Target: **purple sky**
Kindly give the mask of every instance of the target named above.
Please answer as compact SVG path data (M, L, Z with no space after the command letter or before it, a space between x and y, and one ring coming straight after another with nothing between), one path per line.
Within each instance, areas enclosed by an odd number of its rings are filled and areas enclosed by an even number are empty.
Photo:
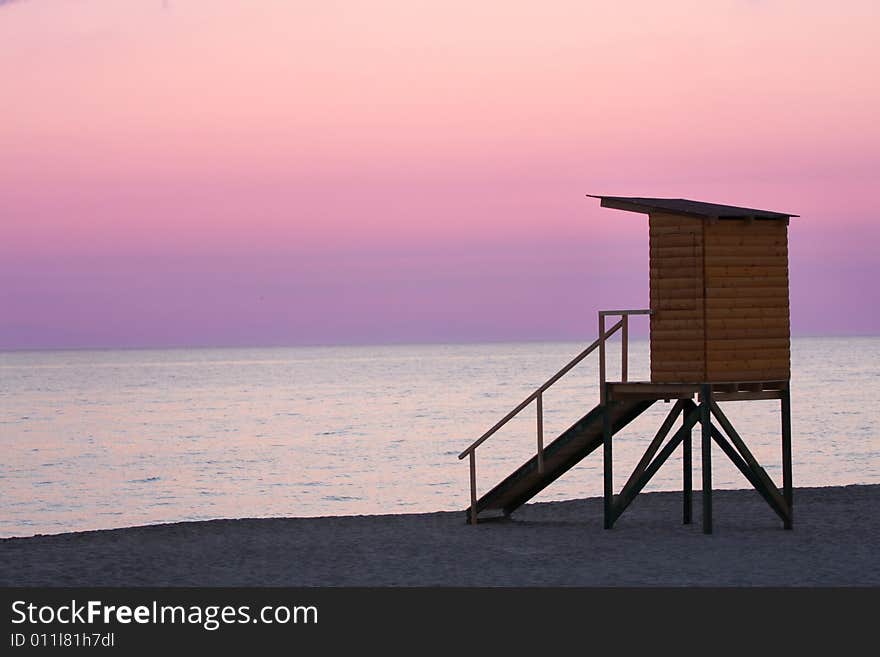
M589 3L561 0L531 9L499 3L377 1L368 10L343 3L234 2L230 0L116 3L108 0L32 0L0 4L3 120L0 124L0 349L76 347L303 344L505 340L594 339L596 309L647 306L647 218L599 208L585 193L693 198L797 213L789 228L793 334L880 334L878 230L874 194L880 162L880 86L876 82L878 3L756 2Z

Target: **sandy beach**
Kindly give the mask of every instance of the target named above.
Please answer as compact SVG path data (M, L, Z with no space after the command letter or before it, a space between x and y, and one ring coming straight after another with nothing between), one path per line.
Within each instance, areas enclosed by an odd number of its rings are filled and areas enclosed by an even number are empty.
M597 498L527 505L508 520L467 527L463 512L371 516L214 520L0 540L0 584L7 586L692 586L880 586L880 485L796 489L794 531L784 531L778 519L753 490L715 492L715 535L703 536L698 522L689 526L680 525L680 494L654 493L640 495L612 531L602 530L602 500ZM695 518L699 518L699 495L695 495Z

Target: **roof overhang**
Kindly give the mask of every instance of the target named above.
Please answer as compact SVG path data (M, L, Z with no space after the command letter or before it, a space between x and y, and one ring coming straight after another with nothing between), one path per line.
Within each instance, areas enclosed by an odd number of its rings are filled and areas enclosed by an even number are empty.
M799 217L794 214L697 201L686 199L630 197L606 196L587 194L588 197L600 199L600 206L632 212L648 214L663 212L712 219L787 220L791 217Z

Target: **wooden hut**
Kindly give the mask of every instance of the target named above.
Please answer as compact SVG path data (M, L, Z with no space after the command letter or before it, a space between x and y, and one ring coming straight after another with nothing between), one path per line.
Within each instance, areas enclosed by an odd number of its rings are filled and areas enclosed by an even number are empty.
M458 457L470 459L470 503L466 519L476 525L480 516L496 510L508 515L601 446L603 454L604 527L609 529L677 447L682 449L683 523L691 523L692 495L692 430L701 427L702 531L712 533L712 445L716 444L779 516L787 530L793 523L790 384L790 344L787 231L791 214L682 199L598 196L603 207L648 214L650 308L598 312L598 338L469 446ZM536 455L483 495L477 496L476 449L533 402L536 410ZM595 350L599 352L599 404L545 447L543 431L543 397L546 390ZM780 400L782 457L782 490L774 483L720 407L718 402ZM655 403L675 402L636 467L619 492L615 494L613 474L613 437ZM650 381L628 380L628 326L632 315L650 315ZM618 332L622 335L620 381L606 381L606 353L609 339ZM608 317L620 317L612 326L605 325Z
M651 382L659 383L688 382L726 382L788 380L790 376L790 345L787 236L789 214L679 199L603 197L600 206L647 214L649 230Z

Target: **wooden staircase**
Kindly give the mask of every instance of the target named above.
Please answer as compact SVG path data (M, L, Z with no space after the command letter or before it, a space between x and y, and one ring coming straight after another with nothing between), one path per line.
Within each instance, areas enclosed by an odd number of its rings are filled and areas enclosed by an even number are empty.
M609 406L605 405L606 341L619 330L621 334L621 380L626 382L628 367L628 339L629 317L633 315L649 315L651 310L610 310L599 312L599 337L460 454L459 459L470 458L470 506L466 512L468 523L477 524L481 512L496 511L508 515L530 499L584 458L604 444L606 431L604 416L608 410L611 434L616 433L656 402L656 399L627 401ZM533 402L536 406L537 414L536 434L537 446L536 455L478 499L476 477L476 449ZM582 418L545 447L543 432L543 393L596 349L599 353L599 377L600 403ZM606 316L620 316L619 320L606 329Z
M539 467L537 454L530 459L475 502L477 518L481 512L499 511L507 516L532 498L571 468L603 444L603 407L598 405L548 445L543 452L543 468ZM656 400L639 400L616 404L610 408L612 432L616 433L654 404ZM474 523L473 508L468 508L466 512L468 522Z

